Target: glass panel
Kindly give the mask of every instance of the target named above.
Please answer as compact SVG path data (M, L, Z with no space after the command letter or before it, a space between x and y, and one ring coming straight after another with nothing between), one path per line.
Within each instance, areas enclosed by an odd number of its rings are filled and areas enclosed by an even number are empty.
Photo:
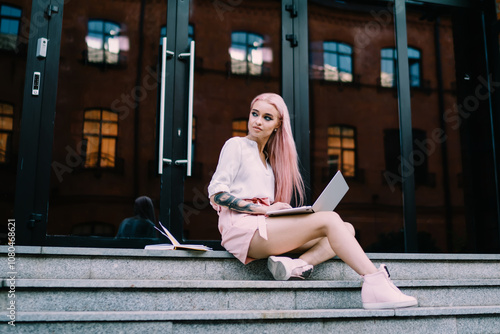
M211 206L207 197L207 187L216 168L220 151L226 140L233 136L246 134L247 122L251 100L262 92L281 92L281 64L280 60L281 34L281 2L277 0L267 1L262 0L238 2L238 5L231 6L228 11L222 11L210 2L199 0L191 0L189 21L194 27L196 39L196 54L194 94L194 111L198 125L192 177L186 177L184 192L184 237L193 240L220 240L220 234L217 227L217 214ZM228 71L245 75L228 75ZM243 21L245 30L241 29Z
M0 127L0 220L4 226L0 231L0 244L7 244L7 221L14 218L14 205L17 163L18 157L21 113L22 113L27 54L32 0L16 0L12 4L0 3L0 79Z
M314 201L339 168L347 178L351 188L336 210L345 220L353 224L357 231L357 237L363 247L368 251L404 251L402 233L403 221L402 195L399 188L392 189L384 176L387 170L384 152L388 149L384 144L384 129L398 127L398 105L392 90L380 90L375 84L380 76L380 63L381 55L393 60L393 49L385 50L388 46L395 47L392 10L385 3L373 1L374 5L366 5L362 2L309 1L308 19L309 29L311 68L310 84L312 193ZM349 68L355 83L346 82L338 83L331 81L326 84L313 74L320 65L317 59L323 60L323 53L330 49L330 43L324 43L332 40L343 41L337 47L346 54L351 54L349 62L340 57L340 66L342 70ZM389 61L382 71L392 78L394 65ZM376 34L370 29L377 23ZM352 47L352 53L345 46Z
M489 252L499 250L498 231L495 200L496 195L492 180L494 180L493 153L488 90L485 84L488 74L484 72L485 62L481 16L479 12L472 9L450 9L431 5L425 6L408 6L408 43L421 51L417 55L421 60L421 82L427 82L426 87L412 88L412 122L414 129L414 154L417 214L418 242L420 252ZM414 70L410 65L412 84Z
M87 1L83 7L79 2L65 1L61 43L61 55L54 135L50 206L47 233L51 235L65 235L96 236L114 238L123 222L121 237L142 237L139 226L150 226L148 220L154 223L159 211L160 183L154 167L156 158L156 118L158 79L158 53L161 29L166 23L167 2L163 1L136 1L125 4L120 1ZM152 199L152 205L147 201L134 204L136 199L143 195ZM153 214L146 218L138 211L142 209ZM140 29L139 22L143 22L143 34Z
M0 50L16 51L17 47L18 39L20 32L21 22L22 16L22 9L16 6L9 5L5 4L0 4ZM28 23L25 21L26 25Z

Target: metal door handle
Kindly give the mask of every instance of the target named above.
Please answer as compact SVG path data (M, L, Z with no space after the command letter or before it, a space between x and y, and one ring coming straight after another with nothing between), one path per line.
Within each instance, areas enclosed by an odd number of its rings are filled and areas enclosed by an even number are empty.
M187 136L187 159L176 160L175 163L176 165L183 164L187 164L187 168L186 175L191 177L192 171L192 137L193 115L193 106L194 84L194 71L195 49L195 42L191 40L190 45L190 53L182 53L178 55L179 59L182 60L188 57L190 58L189 67L189 81L188 104L188 113Z
M169 55L171 57L175 54L172 52L167 50L167 37L162 37L162 61L161 76L160 99L160 109L159 132L159 139L158 175L163 173L163 163L171 164L172 160L163 157L164 149L164 130L165 108L165 94L166 72L166 62Z

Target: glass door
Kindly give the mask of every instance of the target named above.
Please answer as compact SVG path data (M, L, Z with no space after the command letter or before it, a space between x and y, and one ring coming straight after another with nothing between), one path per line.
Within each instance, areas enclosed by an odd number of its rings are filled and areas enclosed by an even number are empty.
M16 174L20 136L21 115L23 107L23 92L24 88L31 13L31 0L15 1L0 1L0 79L0 127L0 185L0 220L2 228L0 232L0 244L7 244L8 226L9 219L14 219L14 201L16 185Z
M138 1L101 1L65 2L61 35L58 86L54 125L54 137L50 167L50 191L47 230L49 243L58 244L61 239L66 245L73 237L79 245L92 245L96 241L112 241L116 244L127 246L145 244L158 236L153 226L157 224L160 208L160 178L157 172L157 103L161 65L159 61L161 38L166 26L167 6L165 2Z
M207 188L218 161L219 153L225 141L234 136L246 136L250 103L254 97L261 93L270 92L281 94L281 1L243 1L213 2L198 0L190 0L189 15L178 17L178 27L186 36L181 36L183 45L177 44L181 52L189 52L189 43L193 40L196 46L194 61L194 88L192 94L193 116L183 117L183 128L192 127L189 156L192 160L190 176L186 175L186 171L172 182L184 180L184 186L173 186L172 189L183 189L183 197L180 202L173 203L171 217L180 223L177 232L184 240L221 240L217 225L217 215L210 205L207 195ZM174 109L174 116L187 113ZM188 148L183 141L180 148L186 152ZM190 86L189 78L181 85ZM172 137L176 139L177 126ZM176 78L176 91L180 87ZM188 95L190 90L181 87Z

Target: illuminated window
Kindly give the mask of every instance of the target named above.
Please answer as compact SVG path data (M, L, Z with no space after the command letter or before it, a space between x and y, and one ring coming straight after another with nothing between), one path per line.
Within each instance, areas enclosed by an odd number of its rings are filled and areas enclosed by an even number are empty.
M233 32L231 36L231 45L229 52L231 59L231 73L238 74L247 74L257 76L262 74L262 69L264 61L264 58L269 58L270 54L269 50L263 48L263 44L264 40L262 36L257 34L238 31L240 32Z
M240 119L236 120L233 120L232 123L232 136L235 137L235 136L244 137L247 135L248 129L247 125L248 123L248 119Z
M111 168L115 167L116 157L116 151L118 131L118 114L111 111L98 109L86 110L84 116L84 128L83 132L85 153L85 168Z
M10 162L11 154L11 148L13 128L13 106L9 104L4 103L0 103L0 164L6 164Z
M8 5L0 5L0 49L7 50L16 50L18 36L20 28L21 14L22 13L21 9Z
M392 48L385 48L381 50L381 76L380 78L382 87L396 87L396 76L397 54L396 49ZM410 80L410 87L421 87L421 55L420 51L414 48L409 47L408 50L409 70Z
M335 173L339 170L347 177L356 177L356 145L355 130L352 126L338 125L337 126L328 126L328 163L331 175Z
M119 24L102 20L89 20L88 25L88 34L86 38L87 48L87 59L89 63L104 64L119 64L120 52L128 50L128 40L120 37L121 28Z
M324 73L323 80L334 81L351 82L353 81L352 60L352 47L344 43L329 41L324 41L323 45Z

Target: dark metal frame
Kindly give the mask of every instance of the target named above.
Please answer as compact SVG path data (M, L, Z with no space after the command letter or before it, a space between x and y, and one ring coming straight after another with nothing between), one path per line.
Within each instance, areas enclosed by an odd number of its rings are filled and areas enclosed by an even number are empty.
M63 13L63 0L52 0L47 8L47 1L33 0L30 25L30 38L28 44L27 60L20 137L18 165L16 184L15 207L16 229L16 243L30 245L43 245L45 242L49 196L50 171L52 158L53 135L57 90L60 45ZM47 58L36 59L36 45L39 37L48 37ZM31 95L32 78L35 71L41 72L40 96ZM39 13L45 13L43 21L38 17Z

